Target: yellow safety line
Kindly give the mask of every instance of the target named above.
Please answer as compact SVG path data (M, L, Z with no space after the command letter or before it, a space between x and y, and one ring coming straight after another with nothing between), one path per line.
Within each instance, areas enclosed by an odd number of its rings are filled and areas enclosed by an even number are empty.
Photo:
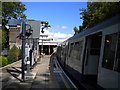
M66 75L59 64L57 60L55 62L54 60L56 68L60 67L59 68L63 71L63 73L73 86L74 86L76 90L79 90L77 88L70 80ZM71 90L70 86L61 74L59 73L66 87L70 90ZM58 64L57 65L57 63L58 63Z
M66 87L70 90L71 90L69 85L62 75L63 74L59 73ZM56 66L58 69L57 63Z
M59 73L66 87L71 90L69 85L66 80L65 80L61 74L62 73Z

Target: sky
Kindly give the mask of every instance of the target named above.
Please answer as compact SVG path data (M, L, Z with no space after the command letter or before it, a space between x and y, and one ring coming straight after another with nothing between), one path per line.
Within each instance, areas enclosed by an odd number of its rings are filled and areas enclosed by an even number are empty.
M61 42L67 39L72 36L73 36L74 32L73 33L73 28L76 27L74 26L79 27L79 25L82 25L83 20L79 18L81 17L80 14L80 10L78 9L86 8L87 3L85 2L24 2L22 3L26 5L25 8L28 9L24 12L26 15L28 20L29 19L37 20L42 21L46 21L50 23L48 24L52 27L50 29L46 30L45 29L45 34L47 34L52 37L56 38L59 42Z

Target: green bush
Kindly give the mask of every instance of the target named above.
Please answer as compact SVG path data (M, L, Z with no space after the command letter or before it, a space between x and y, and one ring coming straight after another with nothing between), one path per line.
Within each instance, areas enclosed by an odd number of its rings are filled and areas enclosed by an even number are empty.
M21 49L19 48L18 60L19 59L23 58L22 57Z
M2 56L0 56L0 67L4 66L8 64L8 59L6 57Z
M14 45L8 52L8 56L7 59L8 57L8 62L9 64L14 62L18 60L19 53L19 49Z

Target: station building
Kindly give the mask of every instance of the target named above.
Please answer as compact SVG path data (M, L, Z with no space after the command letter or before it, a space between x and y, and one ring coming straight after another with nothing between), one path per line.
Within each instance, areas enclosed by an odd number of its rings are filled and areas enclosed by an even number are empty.
M22 41L18 38L16 37L19 35L20 31L20 27L14 26L13 26L9 28L9 48L12 48L14 45L18 47L19 49L21 47L22 43Z
M9 26L10 24L9 29L9 48L10 48L14 45L18 46L16 47L21 47L22 43L22 41L23 40L19 39L18 35L19 36L22 30L21 31L22 26L21 28L21 22L19 20L11 19L9 22ZM33 31L32 35L28 37L26 37L26 43L28 43L31 47L32 49L33 44L36 45L36 43L39 43L35 41L37 40L38 42L40 30L40 26L41 24L40 23L42 22L35 20L29 20L28 19L27 24L29 24L31 27ZM28 26L26 26L26 30L29 28L31 28Z
M39 40L39 46L40 50L39 48L40 52L41 53L42 53L46 55L51 55L54 51L55 53L56 48L58 44L57 41L56 42L54 38L51 38L47 37L49 38L44 38Z
M42 34L40 30L41 30L41 21L33 20L28 20L27 24L31 25L31 26L33 30L33 34L29 37L26 39L26 43L31 46L29 47L34 50L37 50L38 51L38 55L42 53L46 55L49 55L53 53L55 49L55 48L57 45L57 43L54 38L44 37L40 37L41 34L44 35L44 33ZM19 48L21 48L22 42L22 40L16 37L20 34L21 30L21 26L20 25L21 23L19 21L15 20L10 20L12 21L8 24L13 23L17 24L19 25L14 25L12 24L10 28L9 26L9 48L13 47L14 45L18 47Z

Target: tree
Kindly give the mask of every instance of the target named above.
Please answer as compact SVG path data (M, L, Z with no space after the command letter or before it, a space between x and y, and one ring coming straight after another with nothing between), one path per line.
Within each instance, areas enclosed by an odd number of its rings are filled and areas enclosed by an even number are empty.
M92 27L98 24L99 23L103 22L103 21L119 14L120 14L120 10L119 12L120 8L120 2L90 2L88 3L87 4L87 8L85 9L80 9L81 13L80 14L82 15L81 19L83 19L83 23L80 27L82 30L81 31Z
M79 31L77 27L74 27L74 30L75 34L79 33Z
M1 50L2 44L2 30L0 28L0 51L1 53L2 48ZM2 54L0 54L0 55L1 55Z
M7 47L8 49L8 45L9 41L8 43L9 37L8 34L9 36L9 31L10 30L6 29L5 25L7 24L9 19L17 19L26 18L25 14L22 13L26 10L24 3L23 5L22 2L2 2L2 23L3 37L4 37L6 38L2 39L4 41L2 41L4 46L2 47ZM6 32L6 37L5 35Z
M26 10L24 3L23 5L22 2L3 2L2 5L2 14L3 22L1 23L5 24L9 21L7 20L13 18L15 19L26 18L25 14L22 13Z
M8 59L6 57L2 56L0 56L0 67L4 66L8 64Z
M8 63L13 63L13 62L18 60L19 53L19 49L14 45L9 51L8 54L8 58L7 56L8 60Z
M2 48L5 48L6 41L7 43L6 36L7 36L5 31L4 30L0 30L2 31Z

